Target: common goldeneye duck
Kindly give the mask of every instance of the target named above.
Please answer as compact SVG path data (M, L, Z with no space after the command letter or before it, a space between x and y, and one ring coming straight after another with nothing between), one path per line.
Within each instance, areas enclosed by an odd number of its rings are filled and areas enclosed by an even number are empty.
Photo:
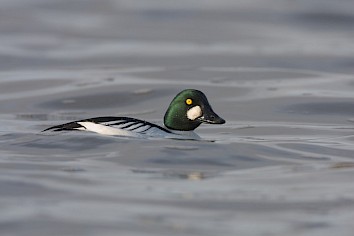
M164 123L165 127L160 126L146 121L128 117L98 117L75 121L51 127L44 130L42 132L50 130L55 131L61 131L82 130L95 132L101 134L134 137L159 137L181 139L197 139L201 138L197 134L193 132L197 127L203 123L214 124L224 124L225 120L218 116L212 109L205 95L201 91L192 89L186 89L176 95L170 104L164 116Z

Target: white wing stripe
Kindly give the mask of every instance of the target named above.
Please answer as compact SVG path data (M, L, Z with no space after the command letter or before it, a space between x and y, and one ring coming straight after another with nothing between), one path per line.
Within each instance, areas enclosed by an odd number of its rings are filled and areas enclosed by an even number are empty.
M114 121L104 122L100 123L108 126L110 126L123 125L129 123L127 122L131 122L133 121L124 120L120 120L118 121Z
M132 125L126 128L126 129L131 130L137 131L135 130L137 129L146 126L144 124L140 123L136 123Z
M105 125L117 128L124 129L128 128L129 127L135 123L135 122L128 121L130 122L125 121L125 122L116 123L112 124L105 124Z
M151 129L151 126L147 125L143 125L145 126L140 127L136 130L135 131L140 133L144 133L150 129Z

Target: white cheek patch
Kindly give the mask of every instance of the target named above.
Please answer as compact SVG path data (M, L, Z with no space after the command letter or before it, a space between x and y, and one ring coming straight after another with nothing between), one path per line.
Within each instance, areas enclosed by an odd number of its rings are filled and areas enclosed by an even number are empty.
M191 108L187 111L187 115L188 119L193 120L194 120L202 116L202 111L200 106L195 106Z

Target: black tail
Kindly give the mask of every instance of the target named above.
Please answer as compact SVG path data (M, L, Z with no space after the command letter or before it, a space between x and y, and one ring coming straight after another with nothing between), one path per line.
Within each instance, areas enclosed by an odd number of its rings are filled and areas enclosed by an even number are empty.
M48 128L42 131L43 132L51 130L52 131L65 131L76 130L79 128L86 128L78 123L79 122L88 122L99 123L97 124L115 121L119 121L124 120L122 121L128 120L132 120L134 121L135 119L127 117L116 117L110 116L108 117L98 117L80 120L67 123L51 127Z
M42 131L43 132L51 130L52 131L62 131L77 130L79 128L83 128L83 126L79 124L75 121L73 122L71 122L55 126L50 127Z

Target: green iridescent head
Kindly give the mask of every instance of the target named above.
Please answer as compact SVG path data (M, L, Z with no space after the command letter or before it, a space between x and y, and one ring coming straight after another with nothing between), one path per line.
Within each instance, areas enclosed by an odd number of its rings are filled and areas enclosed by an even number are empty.
M205 95L201 91L192 89L186 89L181 92L173 99L168 108L165 114L164 119L164 123L166 127L172 130L189 131L196 129L199 125L203 123L216 124L224 124L225 120L218 116L212 109Z

